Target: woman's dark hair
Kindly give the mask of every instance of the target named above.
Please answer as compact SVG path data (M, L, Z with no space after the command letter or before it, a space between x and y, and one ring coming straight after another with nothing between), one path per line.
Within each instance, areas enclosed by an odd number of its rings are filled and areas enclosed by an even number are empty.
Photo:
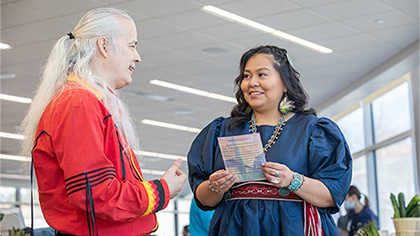
M348 196L356 195L357 198L360 202L360 200L362 196L361 192L360 192L356 186L352 185L352 187L351 185L348 192ZM370 203L366 195L364 195L365 199L365 203L364 205L368 207L370 207Z
M244 53L241 58L239 67L240 73L235 80L236 97L238 104L234 106L231 112L231 116L232 118L229 125L229 129L232 129L249 121L252 114L252 109L246 101L242 90L241 89L241 84L244 78L244 73L245 67L249 59L255 55L260 54L265 54L273 56L273 65L279 74L281 79L287 90L287 97L294 102L295 107L293 111L296 113L316 115L316 111L312 108L306 109L308 101L308 96L301 83L299 78L300 76L299 72L294 69L289 60L286 50L275 46L267 45L253 48Z

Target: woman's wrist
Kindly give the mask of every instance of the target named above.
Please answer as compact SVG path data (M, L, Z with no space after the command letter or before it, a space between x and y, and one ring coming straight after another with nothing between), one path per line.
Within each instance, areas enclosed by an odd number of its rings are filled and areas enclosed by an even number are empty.
M291 191L294 192L301 188L305 180L304 176L296 172L293 175L293 179L292 179L290 184L287 188Z

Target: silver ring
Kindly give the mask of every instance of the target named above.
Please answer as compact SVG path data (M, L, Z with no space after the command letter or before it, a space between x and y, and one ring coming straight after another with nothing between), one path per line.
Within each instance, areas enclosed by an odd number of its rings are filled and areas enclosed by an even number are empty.
M224 184L223 183L220 187L220 189L223 189L224 188Z
M277 178L274 178L270 181L275 184L279 184L280 182L281 181Z

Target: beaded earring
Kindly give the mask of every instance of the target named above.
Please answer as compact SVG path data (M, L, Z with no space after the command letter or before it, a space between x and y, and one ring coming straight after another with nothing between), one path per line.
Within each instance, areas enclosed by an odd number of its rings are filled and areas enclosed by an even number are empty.
M283 99L280 101L279 106L279 111L284 115L285 115L289 112L293 110L294 107L295 109L294 102L295 101L290 100L285 92Z

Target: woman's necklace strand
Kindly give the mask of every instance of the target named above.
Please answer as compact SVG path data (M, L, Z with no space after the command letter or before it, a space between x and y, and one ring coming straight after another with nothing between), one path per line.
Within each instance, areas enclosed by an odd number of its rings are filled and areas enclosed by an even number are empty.
M278 138L286 122L285 120L286 114L283 114L275 128L272 135L271 135L270 139L264 147L264 153L266 153L269 148L273 145ZM254 113L250 121L250 129L249 131L254 134L257 133L257 130L255 118Z

